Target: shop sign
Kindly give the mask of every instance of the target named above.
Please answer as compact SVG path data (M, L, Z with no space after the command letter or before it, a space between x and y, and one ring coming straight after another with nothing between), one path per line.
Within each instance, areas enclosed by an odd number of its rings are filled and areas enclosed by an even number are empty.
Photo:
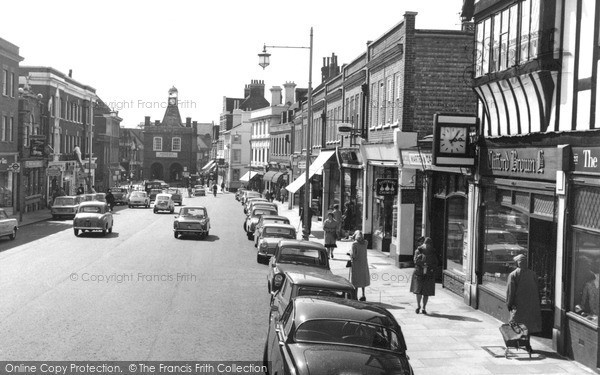
M556 171L559 170L560 154L559 149L555 148L503 148L501 149L482 149L480 166L482 175L504 176L511 177L521 177L534 179L555 180L556 176Z
M304 169L302 170L306 169L306 161L298 161L298 168L300 169Z
M156 157L159 158L176 158L178 157L178 153L176 152L156 152Z
M600 147L572 147L572 171L583 172L600 173Z
M29 160L24 162L24 167L27 168L39 168L43 167L44 160Z
M400 150L402 158L403 167L409 167L421 169L423 168L427 169L431 167L432 158L432 154L429 152L421 152L414 150Z
M380 196L393 196L397 194L398 190L398 183L397 179L389 178L380 178L376 180L376 194Z

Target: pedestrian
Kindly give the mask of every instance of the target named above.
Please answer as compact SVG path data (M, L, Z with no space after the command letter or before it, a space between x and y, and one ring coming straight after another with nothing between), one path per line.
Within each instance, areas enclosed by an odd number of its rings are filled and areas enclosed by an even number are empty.
M222 193L225 193L225 184L223 180L221 184L221 189Z
M108 189L105 197L110 209L112 212L115 204L115 199L110 189Z
M266 189L268 190L265 190L265 194L264 195L266 199L270 202L274 201L273 200L273 196L270 190Z
M303 238L307 239L311 233L311 228L313 212L311 208L312 207L309 207L308 212L308 221L305 225L304 221L305 217L304 216L304 207L305 206L301 205L299 211L300 218L300 222L302 223L304 229L305 229Z
M328 257L329 255L332 259L334 258L333 249L337 247L336 243L338 227L338 222L335 220L333 212L329 212L327 217L323 223L323 229L325 233L325 239L324 244L328 252Z
M342 228L342 213L339 208L339 204L334 204L333 207L333 211L332 211L334 219L335 220L337 225L336 232L336 237L338 238L342 238L342 232L341 234Z
M215 182L212 186L212 190L213 190L214 197L218 196L217 195L218 188L216 183Z
M80 185L77 189L76 193L77 195L81 195L84 194L85 191L83 186L81 183Z
M365 292L365 287L370 286L370 277L367 254L367 249L368 243L364 238L363 233L359 230L357 230L352 237L354 241L352 244L350 256L351 258L351 282L357 289L362 288L362 297L358 300L363 301L366 301Z
M353 228L354 215L352 202L350 201L346 201L344 205L344 210L342 216L343 225L343 229L346 233L347 235L346 239L350 239L350 238Z
M416 295L417 303L416 313L422 312L423 314L427 314L426 307L429 297L435 295L435 270L438 264L437 256L432 244L433 242L431 238L427 237L421 237L417 242L418 246L415 251L414 258L415 267L411 282L410 291ZM423 303L421 310L421 299Z
M287 189L286 191L285 187L281 187L281 189L279 191L281 203L285 203L287 196Z
M507 307L510 312L510 322L523 323L528 329L529 333L534 333L542 331L542 325L540 304L537 281L538 279L535 272L527 268L527 258L523 253L512 258L516 262L517 268L509 274L507 282L507 290L506 299Z

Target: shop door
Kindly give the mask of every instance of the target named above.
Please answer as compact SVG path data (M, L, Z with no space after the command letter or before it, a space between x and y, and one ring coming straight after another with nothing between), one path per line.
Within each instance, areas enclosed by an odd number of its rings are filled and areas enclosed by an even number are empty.
M542 313L542 319L543 327L542 336L547 337L552 337L552 332L554 317L554 296L556 245L556 223L549 221L532 218L530 218L530 228L529 245L530 257L529 264L532 270L535 271L538 277L538 284Z
M445 245L445 235L446 231L445 224L446 223L445 216L445 199L434 198L432 201L431 220L431 228L430 235L437 255L440 262L435 274L436 282L441 282L443 271L446 267L445 261L446 257L444 253Z

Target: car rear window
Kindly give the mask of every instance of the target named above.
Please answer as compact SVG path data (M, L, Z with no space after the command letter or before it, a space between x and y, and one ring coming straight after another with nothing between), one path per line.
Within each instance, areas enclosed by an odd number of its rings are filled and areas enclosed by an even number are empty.
M148 195L144 192L134 192L130 195L133 197L142 197L144 198Z
M181 210L180 215L185 216L192 216L201 218L207 216L206 211L205 209L199 208L185 208Z
M57 197L54 202L54 205L74 205L76 204L75 199L74 197Z
M157 196L157 200L162 201L168 201L169 199L169 197L165 196Z
M295 231L292 229L285 228L271 227L265 227L263 231L263 236L268 237L288 237L295 238Z
M352 292L343 290L329 289L324 288L304 287L300 287L297 292L297 296L321 296L334 297L348 299L352 299Z
M325 252L317 249L288 247L284 247L280 249L280 254L279 261L285 263L301 263L311 265L321 265L323 266L327 264Z
M99 206L82 206L84 207L80 207L79 212L86 213L100 213L102 212L102 208Z
M269 215L278 213L274 210L260 209L255 209L253 212L253 216L262 215Z

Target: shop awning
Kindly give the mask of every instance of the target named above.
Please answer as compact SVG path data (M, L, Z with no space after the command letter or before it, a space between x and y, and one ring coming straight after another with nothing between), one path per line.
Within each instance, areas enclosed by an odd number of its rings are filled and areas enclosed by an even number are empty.
M273 183L277 183L281 177L282 176L288 173L286 172L277 172L272 176L271 181ZM266 175L265 175L264 179L266 179Z
M207 172L211 170L216 164L215 165L215 160L211 160L203 167L202 167L201 171L203 172Z
M248 182L253 179L257 177L262 175L262 173L254 171L247 171L239 180L239 181L246 182Z
M269 171L264 174L263 179L265 181L271 181L272 177L278 172L276 171Z
M334 155L336 151L322 151L315 160L309 167L309 179L318 171L322 168L327 161ZM302 187L305 183L306 179L304 172L290 184L286 186L286 190L290 192L294 193Z

